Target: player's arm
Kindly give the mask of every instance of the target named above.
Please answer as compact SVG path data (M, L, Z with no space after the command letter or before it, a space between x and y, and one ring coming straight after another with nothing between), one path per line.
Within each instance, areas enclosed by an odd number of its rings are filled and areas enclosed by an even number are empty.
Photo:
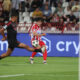
M4 25L6 26L2 26L4 27L0 29L0 32L3 37L2 40L3 41L7 40L6 39L5 33L4 32L7 27L7 25Z
M1 36L2 35L3 36L2 41L5 41L7 38L5 35L4 31L7 29L12 22L10 21L4 26L2 27L4 28L0 29Z
M45 36L46 34L45 33L39 34L37 32L33 32L33 35L36 36Z

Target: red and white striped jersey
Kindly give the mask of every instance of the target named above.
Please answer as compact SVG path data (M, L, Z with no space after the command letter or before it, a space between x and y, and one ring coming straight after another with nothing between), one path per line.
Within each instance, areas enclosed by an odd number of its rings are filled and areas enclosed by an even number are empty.
M33 24L30 31L31 39L32 40L39 40L40 41L41 40L41 36L34 36L33 33L34 32L38 33L36 34L41 34L41 29L37 24Z

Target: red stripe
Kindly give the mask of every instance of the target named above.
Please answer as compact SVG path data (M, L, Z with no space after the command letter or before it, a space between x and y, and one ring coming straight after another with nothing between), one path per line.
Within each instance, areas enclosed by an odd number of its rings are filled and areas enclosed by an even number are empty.
M29 34L33 25L33 22L28 32Z
M9 26L12 22L10 21L5 25Z

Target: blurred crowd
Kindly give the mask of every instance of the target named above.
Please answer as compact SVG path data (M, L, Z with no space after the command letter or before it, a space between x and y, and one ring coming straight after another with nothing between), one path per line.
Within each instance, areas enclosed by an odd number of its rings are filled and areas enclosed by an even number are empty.
M59 30L79 30L80 18L80 1L78 0L0 0L0 25L4 25L4 23L7 23L9 21L11 13L13 13L14 9L15 9L18 14L18 18L19 16L18 21L20 23L31 23L33 22L35 18L39 17L43 18L43 24L44 22L42 29L44 30L48 29L46 30L54 30L55 28L59 28Z

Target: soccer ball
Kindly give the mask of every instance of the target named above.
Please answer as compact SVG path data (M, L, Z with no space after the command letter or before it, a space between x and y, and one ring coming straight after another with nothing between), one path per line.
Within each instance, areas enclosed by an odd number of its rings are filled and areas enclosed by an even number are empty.
M33 48L34 47L38 47L39 45L39 41L37 40L33 40L32 43Z

